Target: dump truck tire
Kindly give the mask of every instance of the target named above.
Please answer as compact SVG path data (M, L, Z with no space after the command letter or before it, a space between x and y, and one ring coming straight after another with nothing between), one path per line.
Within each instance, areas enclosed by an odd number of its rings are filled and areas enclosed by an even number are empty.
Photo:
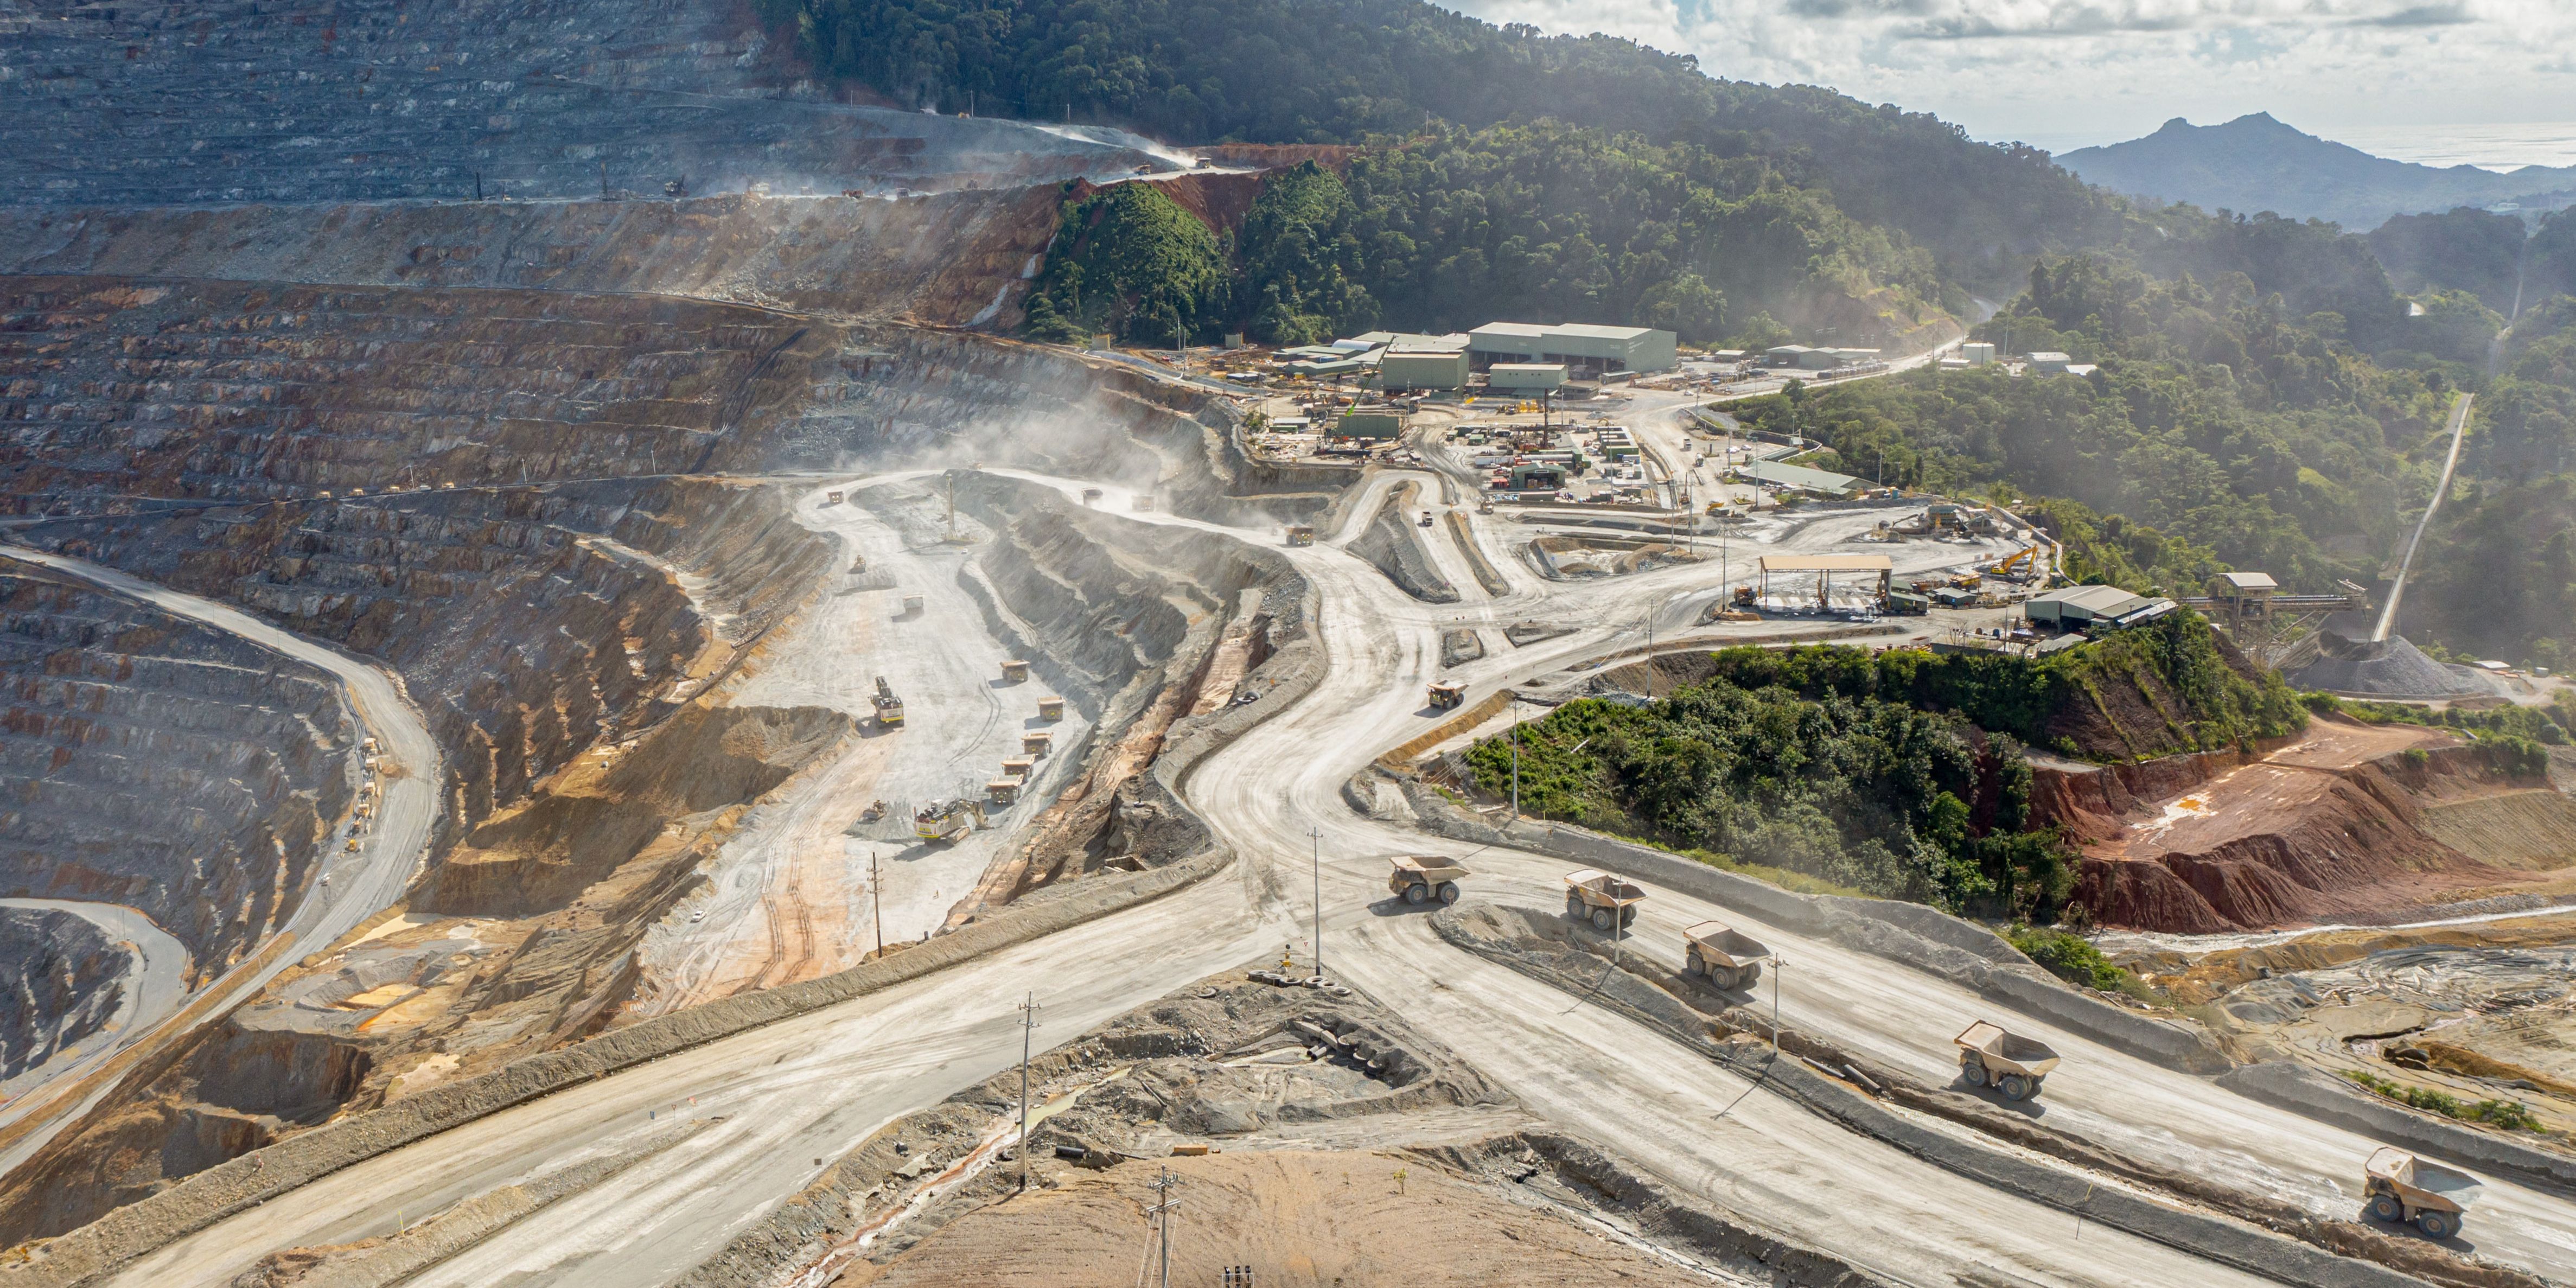
M2373 1197L2368 1206L2369 1215L2375 1219L2386 1223L2395 1224L2404 1222L2404 1210L2402 1202L2392 1194L2380 1194Z
M1616 920L1613 911L1607 908L1596 908L1591 910L1588 919L1595 929L1602 933L1611 933Z
M1403 894L1403 899L1409 905L1418 906L1428 901L1429 892L1423 884L1417 882L1406 885Z
M1586 917L1586 907L1578 896L1569 894L1566 905L1566 914L1569 919L1582 920Z
M2033 1088L2029 1080L2025 1076L2017 1074L2006 1074L1999 1080L1999 1089L2006 1100L2015 1102L2026 1101L2033 1093Z
M1440 884L1436 893L1439 900L1444 906L1453 905L1457 902L1461 895L1460 887L1453 881L1445 881Z
M1712 966L1709 975L1712 983L1722 991L1733 991L1741 987L1741 974L1738 968L1719 966Z
M1974 1051L1962 1051L1960 1061L1962 1075L1971 1085L1982 1087L1988 1083L1987 1072L1980 1054Z
M1637 909L1633 907L1620 909L1620 924L1623 928L1633 926L1639 914Z
M1739 969L1743 985L1748 987L1759 980L1761 972L1761 968L1758 962L1747 964Z
M2428 1209L2418 1213L2416 1223L2420 1231L2429 1237L2437 1239L2449 1238L2460 1230L2458 1217L2451 1213Z

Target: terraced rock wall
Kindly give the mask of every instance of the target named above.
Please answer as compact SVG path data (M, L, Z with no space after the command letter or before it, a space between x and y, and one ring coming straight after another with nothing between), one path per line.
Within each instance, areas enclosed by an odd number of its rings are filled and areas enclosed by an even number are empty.
M1055 231L1056 189L1041 185L900 198L761 198L739 193L673 201L414 203L78 209L0 207L0 270L20 274L71 274L452 288L469 287L680 296L949 325L1017 326L1019 290Z
M0 907L0 1079L8 1079L39 1065L114 1021L123 993L120 981L131 959L90 922L74 914L50 909Z
M825 103L781 76L745 9L723 0L589 0L575 7L497 0L227 0L196 4L9 0L0 19L0 170L23 179L0 191L0 204L92 205L474 197L565 198L625 191L659 197L675 182L691 192L738 190L753 183L831 193L850 187L992 187L1128 174L1139 164L1169 166L1133 136Z
M230 637L0 558L0 895L104 901L138 908L188 947L200 975L225 966L286 918L300 898L330 828L349 809L355 788L357 728L336 687L321 673Z

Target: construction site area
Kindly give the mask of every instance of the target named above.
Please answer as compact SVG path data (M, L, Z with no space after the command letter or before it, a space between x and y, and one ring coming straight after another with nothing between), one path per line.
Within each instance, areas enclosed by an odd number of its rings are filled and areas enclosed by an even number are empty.
M1120 130L826 102L730 7L592 0L565 16L289 0L225 15L212 42L160 8L0 5L0 154L48 175L0 207L0 785L0 1286L1193 1284L1221 1288L1396 1283L2544 1288L2576 1278L2576 753L2484 737L2481 713L2550 707L2561 678L2434 658L2388 630L2383 586L2294 595L2254 572L2152 595L2087 583L2034 508L1835 475L1732 418L1755 358L1671 353L1668 330L1498 321L1444 351L1415 336L1229 360L1014 339L1067 192L1147 182L1224 209L1312 149L1172 148ZM1997 691L2079 695L2007 735L1933 706L1871 728L1879 760L1938 742L1958 834L2063 844L2071 939L2122 970L2077 983L2012 923L1688 843L1626 815L1544 812L1540 791L1714 792L1719 751L1611 785L1519 777L1550 719L1603 721L1561 755L1649 746L1640 720L1676 705L1811 701L1771 732L1792 747L1943 664ZM2291 736L2182 747L2185 694L2135 661L2183 621L2230 684L2319 695ZM1866 696L1724 680L1749 657L1822 657L1881 686ZM1914 344L1820 370L1851 381L1940 367L1955 334ZM1385 372L1420 369L1458 386L1388 390Z

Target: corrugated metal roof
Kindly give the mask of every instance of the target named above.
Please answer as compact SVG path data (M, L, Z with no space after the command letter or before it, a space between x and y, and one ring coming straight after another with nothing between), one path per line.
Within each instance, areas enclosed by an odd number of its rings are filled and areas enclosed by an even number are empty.
M1757 460L1742 468L1741 473L1765 483L1828 492L1849 492L1863 482L1855 477L1828 471Z

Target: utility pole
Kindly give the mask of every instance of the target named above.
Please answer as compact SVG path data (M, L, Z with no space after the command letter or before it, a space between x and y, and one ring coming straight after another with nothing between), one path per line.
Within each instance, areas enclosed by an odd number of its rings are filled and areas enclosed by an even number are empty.
M1028 1187L1031 1143L1029 1137L1029 1066L1033 1031L1038 1025L1036 1014L1039 1008L1031 991L1024 1000L1022 1025L1024 1030L1023 1056L1020 1073L1019 1157L1019 1189L1024 1193Z
M1310 861L1314 885L1315 913L1313 953L1316 978L1321 979L1325 973L1321 954L1321 936L1322 910L1320 896L1320 829L1310 827Z
M875 927L876 956L881 959L883 955L884 945L881 905L878 850L871 844L870 851L870 888L872 908L872 921Z
M1159 1201L1147 1212L1156 1222L1160 1246L1160 1288L1169 1288L1170 1210L1178 1206L1178 1201L1170 1196L1170 1192L1178 1181L1165 1166L1154 1185Z
M1517 723L1512 727L1511 736L1511 819L1516 822L1520 816L1519 749L1520 741L1520 727Z
M1780 1049L1780 1035L1779 1020L1781 968L1785 965L1785 959L1775 955L1773 962L1774 995L1772 1013L1772 1031L1774 1063L1778 1060Z

